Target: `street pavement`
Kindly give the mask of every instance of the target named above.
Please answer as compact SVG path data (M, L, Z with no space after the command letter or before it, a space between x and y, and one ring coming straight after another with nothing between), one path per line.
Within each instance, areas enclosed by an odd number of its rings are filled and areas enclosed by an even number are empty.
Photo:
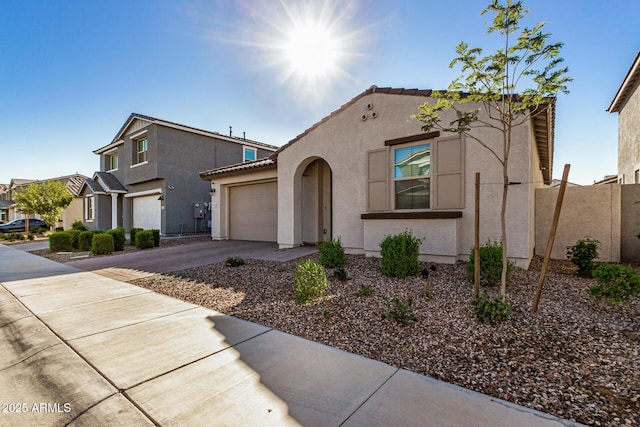
M261 426L265 425L350 426L569 426L573 423L433 379L178 300L89 271L58 263L0 244L0 426ZM236 251L257 249L249 243L246 248L236 247ZM226 256L238 255L227 251Z

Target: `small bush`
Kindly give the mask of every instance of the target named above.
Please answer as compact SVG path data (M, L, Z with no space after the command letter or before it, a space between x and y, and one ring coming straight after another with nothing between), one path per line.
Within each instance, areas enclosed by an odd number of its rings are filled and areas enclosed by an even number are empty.
M403 278L409 275L414 275L418 272L419 266L418 262L419 248L423 240L418 238L414 237L411 231L407 230L402 233L395 235L386 236L380 244L381 250L381 269L383 274L394 277Z
M154 238L152 230L140 230L135 233L135 246L139 249L146 249L154 247Z
M30 227L29 232L33 234L41 234L49 230L43 227L36 226L34 227Z
M58 232L64 231L64 228L62 227L55 227L55 231Z
M103 255L110 254L114 252L114 235L107 233L99 233L94 236L92 242L91 253L97 255Z
M144 230L140 228L131 228L130 231L130 244L132 245L136 245L136 236L137 232L142 231Z
M391 319L395 320L400 323L406 324L410 321L415 321L416 317L414 313L412 308L413 300L410 298L406 300L401 300L395 297L391 302L386 305L391 309L385 313L381 316L385 319Z
M114 241L114 251L124 251L125 241L126 241L125 232L124 228L118 227L107 231L106 233L112 236Z
M486 291L483 291L479 298L473 300L472 302L473 312L482 323L493 323L505 320L509 318L509 314L512 308L511 304L503 297L499 296L492 300L491 301Z
M160 230L156 229L151 229L150 231L152 232L154 244L154 247L159 247L160 243Z
M50 250L54 252L69 252L73 250L72 241L72 235L68 232L63 231L61 232L56 232L52 233L49 237L49 242Z
M31 241L33 241L35 239L35 235L31 233L30 232L27 236L27 239Z
M298 263L294 275L294 294L295 302L300 305L304 304L317 297L324 296L329 287L329 282L323 266L311 259L307 259Z
M371 286L362 284L359 290L358 291L358 295L365 297L367 297L373 295L374 291L374 290Z
M640 277L633 268L607 264L599 266L592 271L592 277L599 280L599 284L594 286L589 289L589 294L597 299L605 298L615 303L625 303L632 297L640 293Z
M245 264L245 262L243 258L239 256L234 256L236 257L229 257L225 262L225 266L231 267L235 267L240 266Z
M503 246L502 242L492 241L488 240L485 244L480 246L480 284L486 286L492 286L500 283L502 272L502 258ZM475 269L475 263L474 248L471 248L469 260L466 266L467 273L470 279L474 281ZM506 279L509 283L511 271L514 265L514 261L507 261L507 272Z
M78 237L78 249L81 251L87 251L91 250L92 242L94 235L95 234L91 231L81 231Z
M72 223L72 229L75 230L83 231L87 231L87 229L83 222L79 220L77 220Z
M567 258L578 267L578 275L582 277L591 277L591 273L594 267L593 260L598 257L598 250L601 243L599 240L586 238L588 239L584 239L578 240L574 246L567 249Z
M345 262L345 252L339 236L338 238L330 241L323 241L318 243L317 246L321 257L319 258L320 264L327 268L331 268L342 267Z
M71 229L66 231L71 235L72 239L72 246L73 250L79 250L79 236L82 232L81 230L77 229Z
M348 274L346 270L342 267L338 267L340 268L336 268L333 273L333 277L336 278L341 281L345 281L348 280Z

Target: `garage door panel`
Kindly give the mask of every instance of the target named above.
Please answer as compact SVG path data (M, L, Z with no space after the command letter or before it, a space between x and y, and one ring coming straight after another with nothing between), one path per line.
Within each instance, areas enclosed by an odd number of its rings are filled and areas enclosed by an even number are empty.
M253 184L229 188L229 216L230 238L236 240L277 241L277 182Z
M145 229L161 229L161 202L158 194L149 196L137 197L133 198L133 227Z

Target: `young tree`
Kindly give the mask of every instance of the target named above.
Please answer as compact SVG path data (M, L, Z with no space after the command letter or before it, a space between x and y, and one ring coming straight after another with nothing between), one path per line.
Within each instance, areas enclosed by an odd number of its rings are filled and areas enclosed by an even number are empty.
M561 68L562 59L558 56L563 43L548 43L550 34L542 31L545 23L541 22L530 29L525 27L519 34L515 35L520 29L520 21L528 11L520 1L507 0L503 5L502 0L493 0L481 14L489 12L496 13L492 23L488 28L488 34L499 33L503 45L495 53L484 56L481 48L470 48L466 42L460 42L456 48L457 57L452 60L450 67L460 64L462 74L452 82L446 92L433 92L434 103L425 102L413 117L423 123L423 131L428 132L435 129L457 133L478 143L489 151L502 167L503 185L501 212L501 229L503 248L502 260L501 295L506 296L507 251L508 245L506 229L506 209L509 184L508 166L514 128L530 121L531 117L541 111L541 106L553 104L558 93L568 93L567 84L572 80L568 75L568 67ZM501 133L501 145L481 139L474 130L480 128L491 128ZM448 110L456 111L456 119L448 123L442 123L441 114ZM465 108L466 103L474 103L475 109ZM530 86L518 92L521 86Z
M18 209L29 216L31 214L36 213L55 230L55 226L59 217L63 210L69 206L73 199L73 197L65 185L58 181L53 180L30 184L24 189L18 192L15 197L15 201ZM26 231L28 232L28 219Z

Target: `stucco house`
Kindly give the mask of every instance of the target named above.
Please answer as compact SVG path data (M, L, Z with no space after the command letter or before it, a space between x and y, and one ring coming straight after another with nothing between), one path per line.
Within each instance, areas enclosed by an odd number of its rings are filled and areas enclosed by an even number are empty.
M63 210L56 227L70 228L73 222L82 219L82 211L83 201L80 195L80 190L84 181L87 177L78 173L44 180L22 179L12 179L8 185L0 186L0 218L7 222L12 220L25 218L25 215L19 211L13 199L16 193L30 184L48 181L58 181L65 185L74 198L69 206ZM31 216L36 218L40 218L38 214Z
M640 84L640 50L636 56L611 103L607 110L611 113L618 113L618 183L623 184L640 184L640 92L638 88Z
M198 171L212 165L219 166L257 160L273 153L277 147L244 138L224 135L132 112L111 141L93 152L100 156L100 170L82 186L81 194L84 199L83 221L88 228L104 230L121 226L127 230L131 228L158 229L164 234L198 233L209 229L209 185L198 178Z
M500 238L500 204L502 181L501 166L485 148L454 133L422 132L420 123L410 118L421 104L430 99L431 90L384 88L372 86L315 124L267 158L253 162L206 170L200 173L201 179L211 181L212 235L213 240L228 239L274 241L284 248L340 237L347 252L379 256L379 242L387 235L410 229L416 236L424 239L420 248L421 259L448 263L467 258L474 241L474 181L476 172L481 173L481 241ZM508 256L527 268L534 251L535 189L550 183L553 149L554 103L540 107L530 122L514 129L510 165L510 180L507 227L510 238ZM476 129L477 135L496 148L501 146L501 134L487 129Z

